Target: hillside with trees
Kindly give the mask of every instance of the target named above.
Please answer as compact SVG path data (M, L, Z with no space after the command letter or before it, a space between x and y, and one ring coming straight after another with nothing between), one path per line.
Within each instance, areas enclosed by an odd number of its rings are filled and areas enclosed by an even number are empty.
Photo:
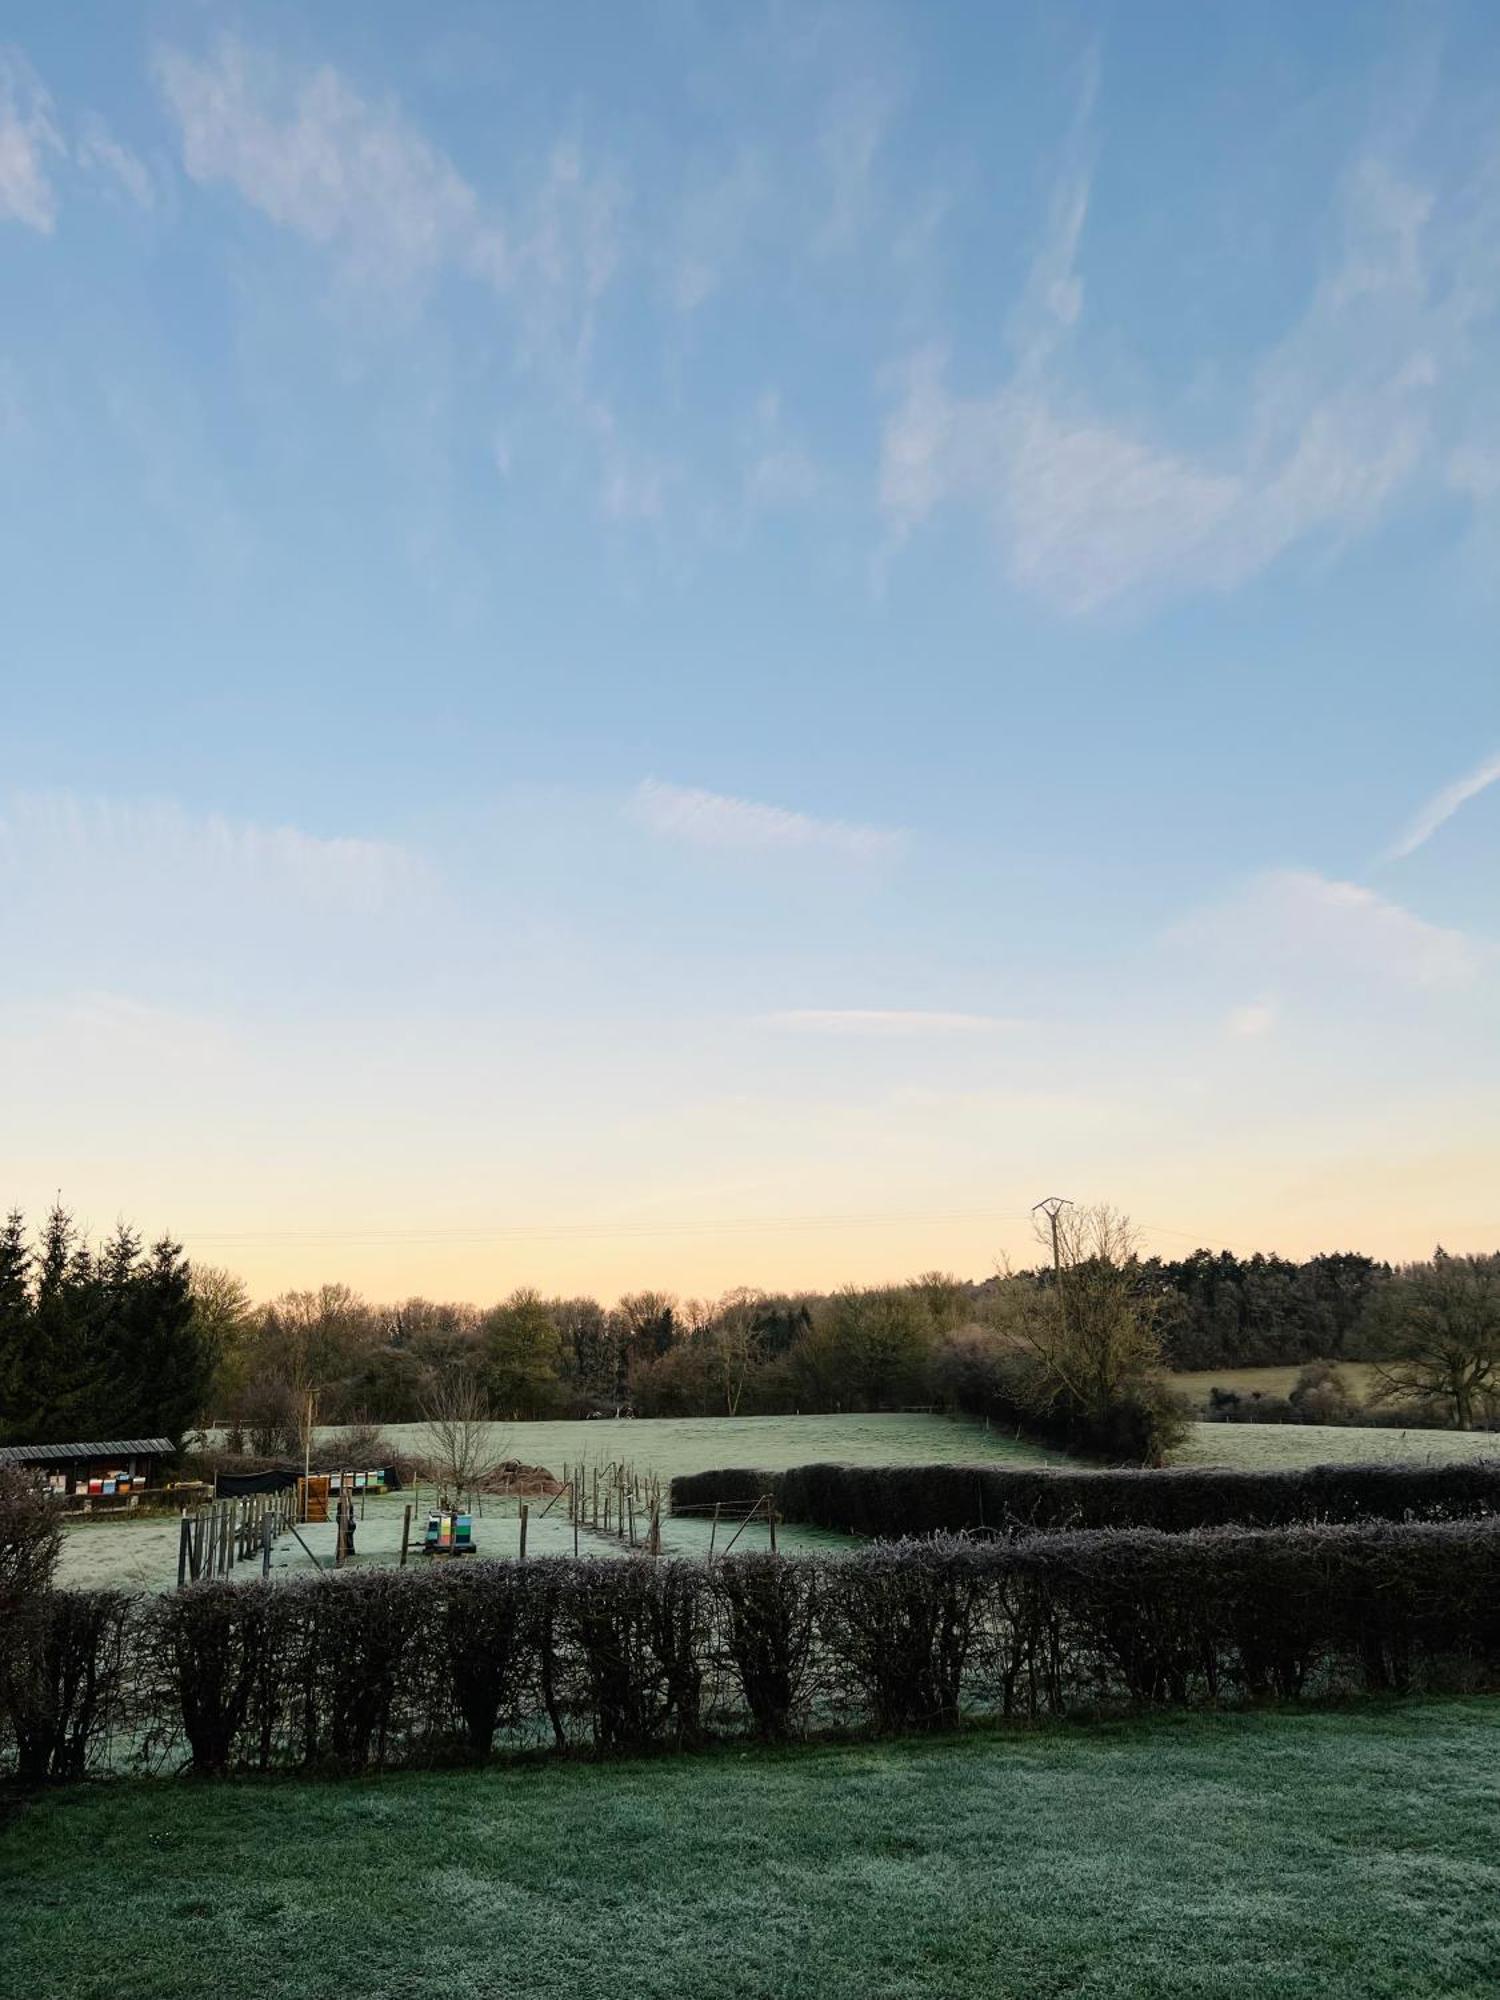
M189 1261L169 1238L147 1248L128 1226L92 1247L58 1206L31 1244L19 1214L0 1229L0 1441L185 1433L203 1423L224 1426L233 1448L268 1454L298 1450L311 1408L320 1424L423 1422L444 1384L461 1375L495 1416L509 1420L599 1414L686 1416L888 1410L924 1406L966 1409L1101 1456L1159 1458L1179 1421L1161 1384L1164 1372L1366 1360L1377 1363L1377 1393L1404 1416L1463 1427L1493 1420L1500 1391L1500 1258L1445 1256L1399 1270L1351 1251L1293 1260L1198 1250L1178 1261L1142 1257L1128 1223L1105 1208L1064 1212L1058 1261L973 1282L933 1270L904 1283L798 1294L739 1287L710 1300L645 1289L605 1303L518 1288L492 1306L414 1298L379 1304L336 1282L255 1303L234 1273ZM1284 1413L1328 1420L1339 1400L1320 1379L1317 1397Z

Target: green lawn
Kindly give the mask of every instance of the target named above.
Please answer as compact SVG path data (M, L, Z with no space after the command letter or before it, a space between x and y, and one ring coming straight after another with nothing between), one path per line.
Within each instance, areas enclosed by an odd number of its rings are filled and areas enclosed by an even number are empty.
M606 1993L642 2000L897 2000L1086 1999L1409 2000L1494 1993L1500 1954L1500 1702L1452 1701L1323 1712L1200 1717L919 1743L399 1777L356 1783L138 1784L78 1790L24 1809L0 1834L0 1992L38 2000L202 2000L487 2000Z
M972 1419L925 1413L894 1413L521 1422L491 1425L493 1455L518 1458L560 1474L564 1463L623 1461L663 1477L734 1467L779 1470L810 1463L877 1464L975 1463L1002 1460L1039 1464L1060 1456ZM425 1425L384 1425L384 1435L418 1456L431 1449ZM334 1439L337 1430L319 1434Z
M1173 1387L1185 1394L1196 1404L1206 1403L1212 1388L1235 1389L1246 1395L1258 1392L1266 1396L1283 1397L1289 1394L1302 1371L1303 1363L1252 1367L1228 1367L1205 1370L1172 1372L1168 1378ZM1374 1365L1362 1360L1337 1363L1339 1372L1351 1394L1358 1400L1367 1400L1375 1377Z
M1500 1434L1377 1427L1200 1423L1190 1424L1188 1437L1174 1454L1174 1463L1214 1465L1255 1470L1307 1467L1315 1464L1398 1462L1413 1464L1445 1464L1478 1458L1500 1459Z

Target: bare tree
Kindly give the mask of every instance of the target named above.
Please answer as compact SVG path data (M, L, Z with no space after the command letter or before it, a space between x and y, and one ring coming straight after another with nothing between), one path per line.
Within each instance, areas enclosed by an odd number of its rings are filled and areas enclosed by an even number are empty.
M1131 1403L1153 1411L1147 1448L1156 1457L1176 1438L1182 1423L1161 1376L1162 1350L1155 1323L1156 1307L1140 1281L1137 1234L1128 1217L1104 1205L1051 1212L1036 1227L1054 1268L1039 1282L1004 1287L997 1302L1001 1329L1032 1361L1035 1370L1034 1395L1039 1407L1068 1409L1101 1437Z
M725 1294L715 1309L711 1330L699 1336L709 1343L711 1374L723 1396L726 1415L737 1416L747 1383L763 1354L760 1316L765 1294L754 1288L742 1287Z
M1429 1262L1402 1267L1378 1296L1371 1317L1383 1351L1376 1368L1377 1399L1415 1398L1443 1409L1457 1429L1468 1430L1492 1409L1500 1392L1500 1256L1453 1256L1439 1248Z
M456 1504L472 1500L494 1476L505 1455L505 1438L491 1421L487 1396L480 1380L466 1371L452 1370L439 1377L423 1406L430 1473L444 1494Z

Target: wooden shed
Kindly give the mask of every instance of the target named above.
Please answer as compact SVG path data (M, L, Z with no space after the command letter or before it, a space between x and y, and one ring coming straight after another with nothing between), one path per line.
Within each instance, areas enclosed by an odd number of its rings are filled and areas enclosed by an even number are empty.
M153 1438L42 1444L26 1444L0 1447L0 1467L16 1466L34 1473L50 1492L62 1497L110 1498L131 1496L159 1483L162 1464L175 1455L175 1446L170 1438Z

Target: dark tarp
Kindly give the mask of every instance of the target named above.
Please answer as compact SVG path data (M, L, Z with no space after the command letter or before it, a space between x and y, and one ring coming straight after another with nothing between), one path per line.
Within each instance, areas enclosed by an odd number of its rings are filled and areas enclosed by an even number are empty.
M216 1496L222 1498L236 1498L251 1495L281 1491L296 1485L298 1476L294 1470L281 1468L250 1473L218 1473L215 1483Z
M217 1497L232 1498L284 1490L295 1485L300 1475L294 1468L283 1467L254 1472L237 1473L221 1472L216 1476L215 1489ZM385 1491L400 1491L402 1483L396 1468L386 1468L384 1472ZM321 1472L315 1468L314 1477L329 1477L329 1471L325 1467Z

